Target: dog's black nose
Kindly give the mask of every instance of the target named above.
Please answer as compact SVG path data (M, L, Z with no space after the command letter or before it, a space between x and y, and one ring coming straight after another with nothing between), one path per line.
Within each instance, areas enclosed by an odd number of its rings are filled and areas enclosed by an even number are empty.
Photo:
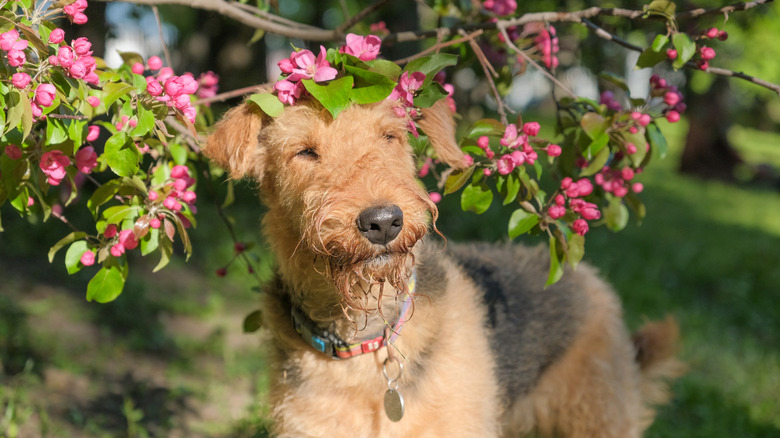
M403 226L403 212L397 205L374 206L366 209L361 212L357 219L357 226L361 233L371 242L375 244L385 245L397 237Z

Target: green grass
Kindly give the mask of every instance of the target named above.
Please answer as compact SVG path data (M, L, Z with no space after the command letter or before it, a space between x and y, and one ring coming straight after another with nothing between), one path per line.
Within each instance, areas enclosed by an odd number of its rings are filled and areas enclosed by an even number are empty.
M48 231L2 215L7 232L0 235L0 358L5 368L0 375L0 415L8 415L27 436L37 436L48 429L49 436L142 436L144 430L159 435L265 437L268 407L264 403L268 379L257 336L240 334L242 317L256 307L255 280L234 263L225 279L212 274L232 257L232 242L203 195L198 228L192 233L196 252L187 264L179 258L159 274L150 273L157 260L133 260L131 281L118 301L104 306L83 301L87 275L66 276L60 259L42 273L47 249L65 230ZM597 266L622 296L629 326L636 329L645 319L657 319L671 313L681 322L682 356L691 369L674 387L674 402L662 408L647 437L780 437L780 304L780 194L763 186L735 186L697 180L677 173L681 127L671 126L669 156L641 175L648 214L641 227L633 223L617 235L599 227L588 234L585 259ZM459 212L456 195L442 201L439 229L452 240L504 240L507 212L496 206L483 216ZM780 136L740 128L730 133L743 155L780 167L780 157L775 149ZM257 241L261 206L249 189L239 190L237 204L229 209L243 241ZM262 250L254 250L266 275L270 262ZM75 385L70 392L57 386L53 376Z

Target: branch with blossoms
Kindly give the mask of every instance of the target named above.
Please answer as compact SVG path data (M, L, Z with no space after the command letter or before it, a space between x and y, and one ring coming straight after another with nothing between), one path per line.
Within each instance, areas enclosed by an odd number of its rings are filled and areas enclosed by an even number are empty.
M762 0L713 9L678 12L668 0L652 0L642 11L596 8L570 12L518 13L515 0L488 0L468 4L446 0L449 27L392 34L382 22L371 26L374 36L346 32L390 2L378 0L333 30L297 23L236 0L133 0L145 5L177 4L213 11L271 33L317 42L336 42L338 46L298 49L278 64L282 75L269 87L254 87L217 94L218 78L211 72L177 74L157 56L145 60L133 53L123 53L124 64L116 69L103 68L86 38L70 39L50 21L64 18L75 24L86 23L87 0L64 0L56 2L0 1L0 102L5 107L0 118L0 206L8 204L23 217L58 218L73 229L50 249L49 258L64 250L67 272L97 269L87 288L87 299L104 303L120 295L129 272L128 252L160 257L155 271L166 266L178 245L188 257L193 249L187 230L196 224L196 186L204 184L210 192L213 169L206 170L198 143L210 117L208 103L232 96L250 94L248 99L272 118L302 99L316 99L335 119L347 106L390 100L409 128L409 140L417 154L420 176L434 175L439 191L430 193L435 202L443 196L459 194L462 209L480 214L497 201L512 209L507 228L509 237L541 233L549 238L551 267L547 283L557 282L566 263L575 266L583 256L586 233L599 224L618 231L627 225L630 214L643 218L641 172L666 152L666 141L656 121L677 122L686 109L682 94L662 77L652 76L648 97L619 99L607 90L596 101L576 96L558 80L558 23L580 23L603 39L639 52L638 68L667 63L674 69L695 68L714 74L729 74L780 92L779 86L711 65L726 34L714 27L693 36L680 31L679 20L744 11L772 1ZM470 67L448 51L476 59L490 84L501 118L474 121L459 141L463 156L450 169L437 157L418 121L422 113L442 99L455 111L454 88L445 79L454 69ZM567 94L558 100L558 135L550 140L540 137L540 123L520 117L510 123L502 93L530 67L540 71ZM656 19L665 22L665 32L651 36L648 48L633 45L593 22L603 16L623 17L636 23ZM432 47L397 62L381 58L382 45L436 37ZM233 261L243 261L253 273L247 250L227 221L234 244L234 259L217 271L222 276ZM81 230L66 217L77 207L88 209L94 223ZM607 74L604 78L630 95L624 80Z

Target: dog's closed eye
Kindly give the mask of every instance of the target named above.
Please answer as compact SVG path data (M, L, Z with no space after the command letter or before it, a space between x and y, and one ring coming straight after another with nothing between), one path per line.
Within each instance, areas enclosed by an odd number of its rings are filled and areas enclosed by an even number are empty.
M315 160L319 159L319 155L316 151L314 147L305 147L296 153L296 157L298 157L306 159L311 159Z

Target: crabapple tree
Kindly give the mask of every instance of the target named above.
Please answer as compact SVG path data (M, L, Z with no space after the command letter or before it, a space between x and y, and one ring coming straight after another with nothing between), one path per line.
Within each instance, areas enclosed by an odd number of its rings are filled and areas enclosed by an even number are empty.
M560 278L565 264L576 266L583 256L586 235L598 224L617 231L626 226L630 216L644 217L642 171L665 154L667 145L657 121L678 122L686 111L685 95L660 73L650 76L647 96L632 96L624 79L606 72L599 77L609 86L595 99L576 95L559 77L565 66L559 57L563 32L590 32L607 45L618 45L639 54L635 67L666 71L699 69L714 75L734 76L778 93L780 86L716 66L718 44L728 44L728 33L717 24L730 14L762 6L771 0L679 12L670 0L654 0L637 10L593 7L574 11L523 11L514 0L432 0L416 6L426 11L416 31L398 31L381 20L389 1L379 0L363 8L355 2L345 3L342 20L330 30L285 19L264 0L252 7L244 1L133 0L137 5L195 7L221 14L257 30L256 40L270 33L292 39L289 55L274 63L279 70L266 86L218 94L218 77L210 72L176 72L167 58L122 52L123 65L112 69L93 52L91 40L77 35L78 26L87 23L88 0L1 0L0 5L0 136L0 213L39 219L42 227L58 219L74 228L49 249L50 262L59 251L65 251L65 267L70 274L86 268L95 271L86 291L88 300L108 302L120 295L129 271L128 252L158 257L157 271L167 265L179 244L187 257L194 249L187 230L196 225L197 208L221 208L198 203L197 187L221 175L201 158L199 143L214 119L208 104L241 93L272 118L303 97L315 99L335 117L348 105L393 101L396 115L406 120L421 176L434 175L438 183L429 196L436 203L443 196L459 196L463 210L482 214L497 200L511 210L506 230L511 239L527 233L548 235L551 265L548 284ZM444 99L454 112L458 90L449 78L466 68L481 76L491 91L485 100L495 108L495 117L472 120L461 131L462 162L449 166L435 155L417 121L427 108ZM542 138L540 121L520 117L505 101L513 83L531 69L540 72L554 85L557 109L556 135ZM645 35L641 46L595 23L604 17L621 19ZM420 50L404 59L383 59L385 49L413 43ZM71 209L86 209L93 221L82 229L67 220ZM235 255L250 265L245 244L235 240Z

